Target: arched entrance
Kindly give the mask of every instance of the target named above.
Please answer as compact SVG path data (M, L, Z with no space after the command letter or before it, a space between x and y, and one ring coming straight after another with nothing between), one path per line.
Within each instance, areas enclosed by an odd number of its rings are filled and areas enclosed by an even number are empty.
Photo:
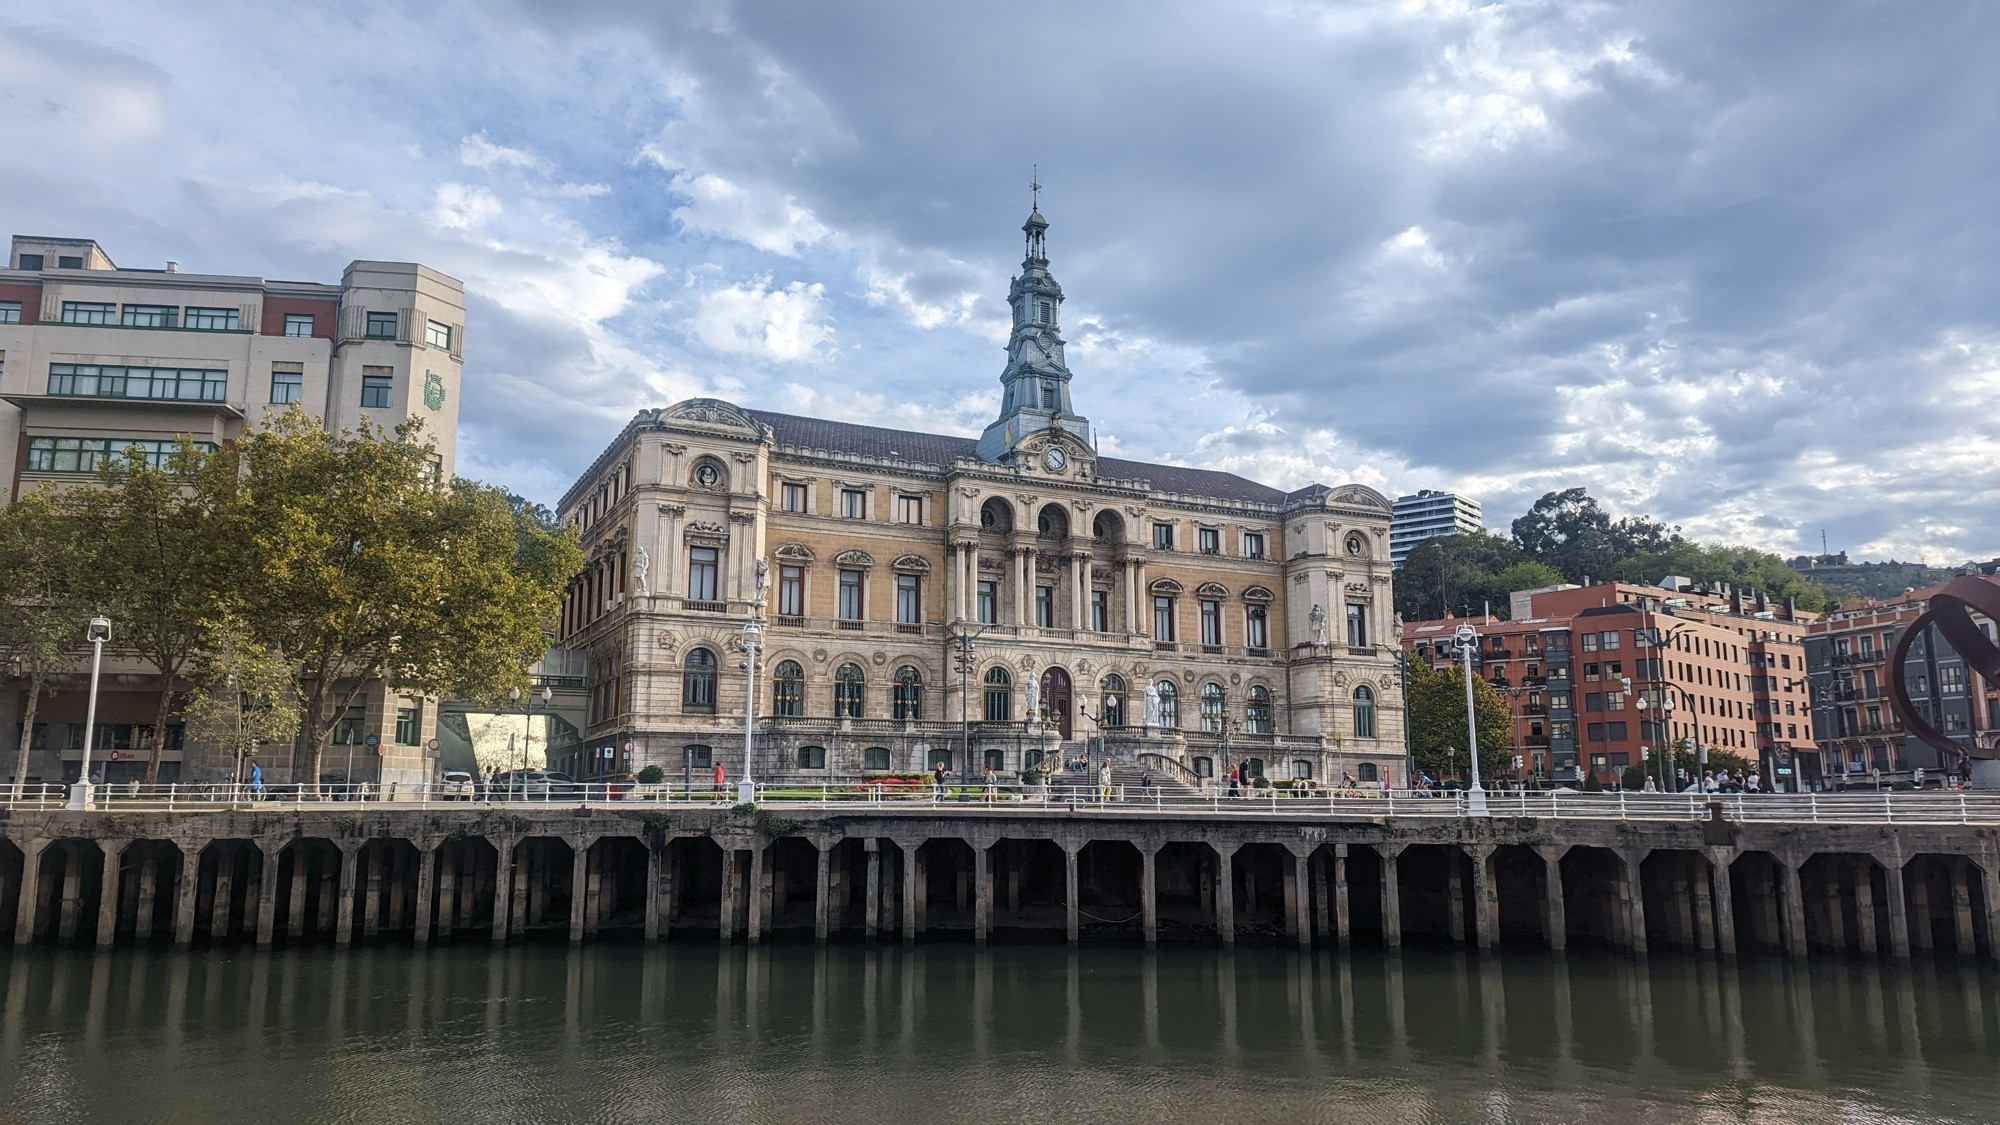
M1051 667L1044 672L1040 684L1041 700L1047 720L1058 730L1061 738L1065 740L1072 738L1072 685L1068 673L1060 667Z

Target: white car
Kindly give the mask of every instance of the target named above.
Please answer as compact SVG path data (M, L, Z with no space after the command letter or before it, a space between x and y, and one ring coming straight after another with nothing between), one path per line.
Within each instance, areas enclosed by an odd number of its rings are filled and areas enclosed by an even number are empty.
M444 799L473 801L475 794L475 784L471 774L467 771L455 769L443 770L439 784L439 793Z

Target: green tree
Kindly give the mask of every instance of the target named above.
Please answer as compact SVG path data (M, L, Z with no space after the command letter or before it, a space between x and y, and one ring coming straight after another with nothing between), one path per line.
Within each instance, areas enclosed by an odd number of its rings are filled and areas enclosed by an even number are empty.
M1408 717L1415 766L1434 777L1465 776L1467 764L1465 753L1467 731L1464 671L1458 664L1448 669L1433 669L1411 652L1404 653L1409 672ZM1499 775L1511 762L1508 745L1513 716L1502 694L1474 677L1474 709L1477 716L1482 784Z
M162 679L145 775L147 784L157 784L174 697L185 688L184 676L208 641L207 625L231 594L238 549L225 508L233 488L234 459L183 440L158 466L136 449L102 462L94 488L69 489L62 500L91 530L94 549L84 581L85 592L113 619L113 645L150 663Z
M467 481L438 482L434 448L414 418L390 433L365 423L361 430L332 434L296 407L267 428L243 439L241 525L254 550L243 588L243 613L256 640L291 657L303 715L293 764L300 780L317 779L326 747L342 715L376 681L395 690L493 699L527 682L527 670L548 648L541 624L557 612L562 582L583 565L572 530L552 528L512 505L504 491Z
M241 781L243 760L253 755L258 744L291 742L301 727L300 705L291 663L281 651L263 646L254 639L242 617L227 612L209 626L210 643L191 676L194 688L186 703L185 714L189 736L225 750L232 765L232 777Z
M1497 598L1496 612L1505 615L1508 590L1500 590L1494 578L1527 560L1520 548L1505 538L1482 531L1427 538L1410 551L1396 571L1394 589L1396 611L1407 620L1435 620L1452 613L1469 616Z
M11 796L19 800L27 777L38 705L54 674L69 664L84 643L87 621L94 611L77 580L87 572L91 550L84 525L54 492L39 489L0 509L0 589L6 596L0 599L0 659L15 665L28 684Z
M1524 515L1514 520L1511 529L1515 543L1532 558L1556 569L1570 582L1580 583L1587 577L1594 581L1614 577L1616 565L1639 552L1660 551L1680 540L1677 529L1646 517L1630 517L1614 521L1582 487L1544 494Z

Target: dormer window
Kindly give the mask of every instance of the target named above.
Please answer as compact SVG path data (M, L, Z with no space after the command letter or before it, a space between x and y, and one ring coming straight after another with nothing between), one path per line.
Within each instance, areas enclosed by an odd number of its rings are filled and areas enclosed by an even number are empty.
M1053 305L1051 301L1039 299L1036 303L1036 322L1042 324L1050 324L1053 320Z
M1053 382L1042 384L1041 393L1041 403L1043 408L1052 410L1057 407L1057 391Z

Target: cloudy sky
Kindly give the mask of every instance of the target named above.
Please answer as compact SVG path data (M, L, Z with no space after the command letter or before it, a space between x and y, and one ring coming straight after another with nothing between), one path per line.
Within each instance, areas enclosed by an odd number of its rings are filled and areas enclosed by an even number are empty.
M352 257L418 259L464 279L470 300L460 471L552 502L637 409L696 394L877 424L975 434L998 406L1006 281L1018 263L1031 166L1039 165L1079 407L1119 455L1229 469L1288 488L1312 480L1469 490L1499 528L1546 490L1584 484L1618 513L1655 513L1699 536L1795 552L1829 541L1858 555L1953 561L2000 552L2000 5L1981 2L1256 2L1014 3L602 0L160 6L75 0L0 18L0 206L13 232L97 237L121 263L331 281Z

